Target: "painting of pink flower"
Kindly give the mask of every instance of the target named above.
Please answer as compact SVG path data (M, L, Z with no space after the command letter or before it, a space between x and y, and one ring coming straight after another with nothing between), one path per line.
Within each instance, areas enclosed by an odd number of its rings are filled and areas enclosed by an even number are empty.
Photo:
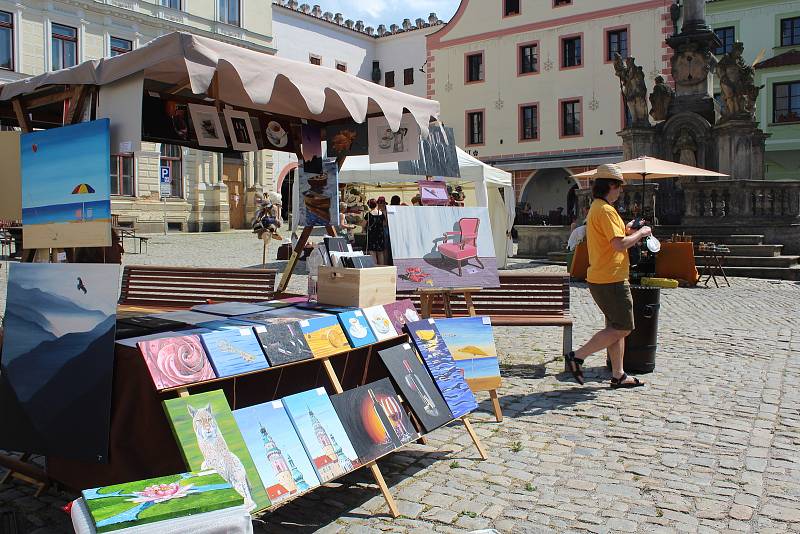
M216 377L212 367L206 355L199 337L195 335L184 336L158 339L139 342L138 345L150 371L151 376L157 389L162 389L194 383L212 379Z
M192 485L181 486L179 483L172 483L170 484L163 484L150 486L139 492L134 492L135 497L128 501L136 503L151 503L156 504L183 497L189 495Z

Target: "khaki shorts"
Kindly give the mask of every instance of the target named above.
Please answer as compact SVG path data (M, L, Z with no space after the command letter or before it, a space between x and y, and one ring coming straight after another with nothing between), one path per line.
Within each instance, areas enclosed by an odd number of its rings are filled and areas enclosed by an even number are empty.
M629 284L626 280L621 282L602 284L595 284L589 283L588 286L593 299L605 316L606 320L606 326L617 330L628 331L632 331L635 326L634 321L633 302Z

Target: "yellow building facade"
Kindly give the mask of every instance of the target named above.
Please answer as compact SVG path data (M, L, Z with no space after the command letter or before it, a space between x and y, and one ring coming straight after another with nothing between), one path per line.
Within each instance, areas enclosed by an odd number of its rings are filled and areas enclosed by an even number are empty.
M175 31L184 31L272 54L271 2L258 0L27 0L23 3L0 0L0 83L64 68L89 60L118 55L142 46L156 37ZM123 225L131 225L142 231L161 231L164 226L164 207L160 198L159 176L161 167L171 167L173 179L172 194L166 201L167 222L171 230L192 231L215 231L248 226L255 194L261 192L273 169L269 152L230 156L153 143L143 143L141 153L111 155L112 211Z
M568 194L574 183L569 173L573 170L622 160L622 142L617 133L624 127L626 115L612 62L615 52L636 58L637 64L643 67L649 89L658 75L669 77L669 52L664 41L674 27L669 12L670 1L658 0L463 0L453 19L441 30L428 37L428 96L441 101L443 121L455 129L457 144L486 162L512 172L518 202L531 204L531 211L546 220L553 213L568 211Z

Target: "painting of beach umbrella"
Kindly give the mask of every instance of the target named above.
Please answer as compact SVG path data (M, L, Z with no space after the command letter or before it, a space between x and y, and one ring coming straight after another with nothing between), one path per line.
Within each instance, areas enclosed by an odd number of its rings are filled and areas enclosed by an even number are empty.
M108 118L84 123L21 134L20 149L21 153L23 238L26 248L106 247L111 245L110 164L110 136Z
M90 184L83 183L76 186L73 190L71 194L74 195L81 195L94 194L95 190ZM85 204L83 201L81 204L81 220L86 220ZM89 217L91 219L91 211Z
M453 355L456 366L473 391L483 391L497 389L501 384L501 380L498 357L490 317L460 317L452 318L436 319L435 323L447 347Z

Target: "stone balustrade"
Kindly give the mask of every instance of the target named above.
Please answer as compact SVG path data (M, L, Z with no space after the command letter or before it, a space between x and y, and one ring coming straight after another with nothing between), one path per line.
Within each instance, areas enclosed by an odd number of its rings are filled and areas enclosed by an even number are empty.
M800 181L731 180L701 181L683 184L685 212L683 222L692 224L724 219L740 221L779 221L792 222L800 220Z

